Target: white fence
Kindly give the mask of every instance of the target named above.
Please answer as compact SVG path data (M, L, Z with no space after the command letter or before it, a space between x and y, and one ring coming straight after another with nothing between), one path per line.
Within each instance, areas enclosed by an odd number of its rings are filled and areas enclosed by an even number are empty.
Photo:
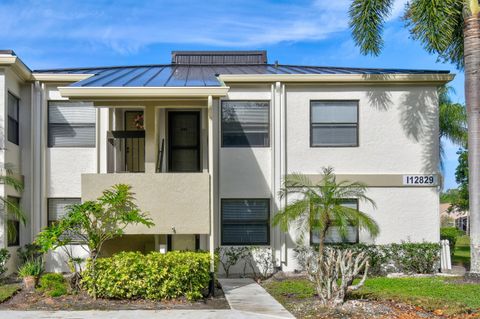
M448 240L442 240L440 241L441 245L441 271L443 272L447 272L451 270L452 269L451 258L449 242Z

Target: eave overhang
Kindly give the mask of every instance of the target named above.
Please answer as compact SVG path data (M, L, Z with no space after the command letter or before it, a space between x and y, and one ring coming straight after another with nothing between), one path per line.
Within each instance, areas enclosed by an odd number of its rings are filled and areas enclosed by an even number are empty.
M73 87L59 87L60 94L64 97L72 99L103 100L116 99L120 98L131 99L182 98L197 98L220 97L224 96L228 93L229 87L227 86L215 87Z
M221 81L225 83L243 83L276 82L316 84L320 83L325 84L351 84L355 83L360 84L402 84L417 83L440 84L444 84L452 80L455 76L454 74L447 73L443 74L272 74L250 75L246 74L234 75L227 74L218 76Z
M95 74L63 74L53 73L32 73L32 79L35 80L45 82L76 82L84 80L89 78Z
M8 54L4 55L0 53L0 66L4 66L11 67L14 73L18 75L22 80L27 81L31 79L31 72L29 68L16 56Z

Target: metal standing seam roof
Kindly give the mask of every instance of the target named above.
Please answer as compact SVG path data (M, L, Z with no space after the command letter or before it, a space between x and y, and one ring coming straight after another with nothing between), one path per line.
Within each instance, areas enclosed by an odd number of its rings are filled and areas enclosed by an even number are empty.
M92 77L72 84L73 87L214 87L222 85L216 76L221 75L239 75L292 74L359 74L363 75L382 74L449 74L449 70L422 70L400 69L360 68L339 67L307 66L272 64L210 64L173 64L126 66L76 68L34 70L33 73L74 74L94 74Z

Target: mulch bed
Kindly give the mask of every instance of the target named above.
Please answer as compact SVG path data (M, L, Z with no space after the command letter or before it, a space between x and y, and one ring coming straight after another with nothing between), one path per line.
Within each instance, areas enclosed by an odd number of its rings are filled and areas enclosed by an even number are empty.
M215 293L215 297L202 299L197 301L189 301L184 298L169 300L155 301L139 299L134 300L94 299L82 292L53 298L36 291L30 292L23 290L20 291L8 300L0 304L0 310L45 310L49 311L62 310L154 310L181 309L185 310L192 309L230 309L228 304L221 289L216 289Z

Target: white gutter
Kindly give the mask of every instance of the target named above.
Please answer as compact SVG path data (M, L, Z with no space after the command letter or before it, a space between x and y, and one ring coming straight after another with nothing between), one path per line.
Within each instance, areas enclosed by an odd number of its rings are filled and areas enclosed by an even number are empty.
M45 82L76 82L84 80L89 78L95 74L69 74L41 73L32 73L32 79L35 80Z

